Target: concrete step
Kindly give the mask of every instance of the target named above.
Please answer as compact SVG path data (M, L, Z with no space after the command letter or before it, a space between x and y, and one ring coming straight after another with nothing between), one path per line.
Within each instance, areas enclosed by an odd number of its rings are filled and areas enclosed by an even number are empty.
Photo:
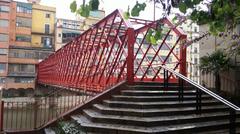
M119 95L113 95L113 100L120 101L124 101L141 102L147 102L164 101L175 101L179 100L179 97L177 95L173 96L175 95L166 96L168 95L164 96L135 96ZM185 95L184 98L184 100L196 100L196 95ZM202 100L211 100L214 98L208 95L202 95Z
M110 123L98 123L92 122L85 117L81 115L76 115L78 116L72 116L72 120L73 119L79 123L83 128L84 126L84 130L88 132L97 132L101 134L148 134L152 133L156 134L160 133L177 134L182 134L200 132L206 132L216 130L225 130L228 128L229 120L212 121L194 123L173 125L164 126L148 127L144 127L136 126L125 124L116 124L112 122ZM240 123L236 124L239 125L239 124Z
M156 84L157 85L150 84L148 85L137 85L127 86L132 90L171 90L178 91L179 89L179 87L175 85L172 85L171 87L171 85L168 87L167 88L162 85ZM184 87L184 90L193 90L193 87L191 86L188 86Z
M103 114L118 115L127 115L131 116L148 117L159 116L178 115L184 115L196 113L196 109L195 107L191 107L175 108L176 107L168 108L164 108L146 109L142 109L126 108L108 107L108 106L100 104L94 104L93 107L93 109ZM222 112L230 110L228 108L228 107L221 105L217 106L204 106L203 105L201 113L211 113L220 111Z
M212 113L198 114L178 115L165 116L145 117L128 116L116 115L111 115L103 114L99 113L92 109L85 109L87 110L83 110L83 115L93 122L98 123L108 123L113 122L116 124L125 124L137 126L151 127L158 126L161 124L161 126L172 125L176 124L191 123L201 122L210 121L215 121L219 120L228 119L229 115L229 113L227 112L218 112Z
M153 91L147 90L122 90L121 93L122 95L133 96L161 96L165 95L163 96L169 95L167 96L172 95L174 95L175 96L179 94L179 92L178 91L166 90L151 90ZM196 91L194 90L190 90L188 91L184 91L184 93L182 94L187 95L196 95Z
M189 106L195 107L196 105L196 101L185 101L181 102L177 101L157 102L137 102L123 101L105 100L104 99L103 104L110 107L128 108L135 108L144 109L161 108L182 107L191 107ZM222 103L216 100L203 100L202 102L202 106L212 106L223 105Z

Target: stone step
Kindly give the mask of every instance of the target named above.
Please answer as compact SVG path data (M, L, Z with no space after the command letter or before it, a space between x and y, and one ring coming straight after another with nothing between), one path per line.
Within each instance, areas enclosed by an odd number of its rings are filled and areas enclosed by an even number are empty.
M90 132L97 132L101 134L148 134L152 133L156 134L160 133L177 134L182 134L198 132L208 132L209 130L213 131L214 130L223 130L227 129L229 125L229 121L227 120L214 121L210 121L198 123L192 123L173 125L164 126L148 127L144 127L129 125L127 124L123 125L112 123L114 122L108 123L98 123L92 122L85 117L81 115L76 115L78 116L72 116L72 118L76 121L83 127L85 131ZM239 122L236 124L239 125Z
M128 116L116 115L111 115L103 114L99 113L92 109L86 109L84 110L83 111L83 115L93 122L98 123L108 123L113 122L116 124L125 124L137 126L151 127L158 126L161 124L161 126L172 125L176 124L191 123L201 122L210 121L215 121L219 120L228 119L229 115L229 113L227 112L217 112L213 113L197 114L179 115L165 116L145 117Z
M168 95L164 96L135 96L119 95L114 95L112 96L113 100L120 101L124 101L141 102L147 102L164 101L175 101L179 100L179 97L175 95L176 96L171 95L173 96L166 96ZM185 95L184 98L184 100L196 100L196 95ZM202 95L202 100L210 100L214 98L208 95Z
M196 132L195 134L229 134L229 129L224 129L226 130L219 130L204 132L198 132L200 133ZM236 132L236 134L240 134L240 129L237 129Z
M157 84L155 85L137 85L127 86L132 90L152 90L150 91L155 90L170 90L177 91L179 90L179 86L170 86L167 88L162 85ZM193 90L193 87L191 86L188 86L184 87L184 90Z
M143 109L125 108L115 108L110 107L100 104L94 104L93 107L93 109L103 114L118 115L126 115L133 116L146 117L159 116L178 115L184 115L196 113L196 109L197 108L193 107L173 108L167 108L147 109ZM203 106L201 112L204 113L211 113L221 111L221 112L228 111L229 111L228 107L221 105L217 106Z
M185 101L181 102L177 101L157 102L137 102L123 101L105 100L104 99L103 104L110 107L128 108L135 108L144 109L159 108L163 108L180 107L191 107L189 106L195 107L196 105L196 101ZM202 106L212 106L223 105L222 103L216 100L203 100L202 102Z
M178 91L166 90L151 90L153 91L147 90L122 90L121 93L122 95L133 96L160 96L165 95L163 96L169 95L173 95L175 96L179 94L179 92ZM184 91L184 93L182 94L187 95L196 95L196 91L194 90L190 90L188 91Z

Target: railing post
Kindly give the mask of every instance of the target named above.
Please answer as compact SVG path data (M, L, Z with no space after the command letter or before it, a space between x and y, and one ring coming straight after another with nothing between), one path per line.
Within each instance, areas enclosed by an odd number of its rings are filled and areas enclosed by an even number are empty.
M168 78L168 70L165 70L164 68L164 87L167 88L168 88L169 81Z
M179 94L178 92L179 101L183 101L184 97L183 96L184 85L183 78L182 80L179 76L178 81L178 86L179 90L178 88Z
M199 114L201 114L202 100L202 91L201 90L197 88L196 91L196 112Z
M33 112L34 116L33 121L34 119L33 123L34 122L33 126L34 124L34 129L38 128L37 127L37 123L38 109L38 99L36 96L35 101L33 105L33 110L34 114Z
M127 41L128 50L127 63L127 82L130 86L131 85L134 83L134 49L135 37L135 33L133 28L128 28L127 33L128 40Z
M1 117L0 122L0 133L3 132L3 128L4 116L4 101L1 100L0 103L1 101L0 115L0 119Z
M186 41L187 37L186 35L182 35L181 39L183 42L181 42L180 51L180 73L185 76L187 76L186 63L187 63L186 60L186 49L187 49L185 45L184 43L183 45L184 41Z
M230 109L230 116L229 120L230 118L229 122L230 120L229 127L229 134L236 134L236 111L234 109Z

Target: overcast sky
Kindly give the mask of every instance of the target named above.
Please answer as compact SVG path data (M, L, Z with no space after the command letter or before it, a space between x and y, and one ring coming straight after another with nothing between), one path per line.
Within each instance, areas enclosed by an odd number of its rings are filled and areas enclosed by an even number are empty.
M73 19L77 18L75 16L75 14L71 13L71 12L69 8L70 3L74 0L41 0L41 4L44 5L56 7L56 14L57 18ZM135 4L136 2L136 0L100 0L100 9L104 9L106 11L106 15L110 13L116 9L121 9L124 11L126 11L129 5L131 9ZM153 5L152 3L148 3L146 8L145 11L146 12L142 12L141 11L140 18L151 19L152 21L153 17ZM161 14L159 9L157 9L157 11L156 18L160 18ZM77 0L78 4L80 5L82 1L83 0ZM27 2L27 0L15 0L18 1ZM144 2L147 0L137 0L140 2Z

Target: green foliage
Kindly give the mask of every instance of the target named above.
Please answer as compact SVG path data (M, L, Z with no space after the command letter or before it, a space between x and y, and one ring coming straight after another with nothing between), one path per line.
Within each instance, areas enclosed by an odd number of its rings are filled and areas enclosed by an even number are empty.
M132 16L139 16L140 12L145 10L146 4L144 3L140 4L142 3L138 3L138 1L137 1L135 6L132 8L131 13Z
M205 56L201 58L200 59L200 69L204 71L211 72L215 73L213 74L217 74L221 71L224 71L229 69L231 66L230 59L222 50L218 50L216 51L210 55Z
M129 10L130 12L130 7L128 5L128 9L125 13L124 11L123 17L124 15L124 19L129 19L130 18L130 14Z
M90 11L93 11L98 10L99 6L99 0L90 0L88 4L85 4L85 0L83 0L83 4L79 6L81 7L77 8L77 4L76 1L77 0L73 1L70 5L71 12L75 13L84 17L89 17Z
M152 44L153 45L157 45L160 40L162 40L163 34L162 35L163 31L163 25L159 24L157 28L156 29L156 30L151 28L151 30L150 28L146 36L146 38L147 42Z
M90 0L89 5L92 11L98 10L99 8L99 0Z
M224 0L212 0L208 7L209 8L208 11L199 10L196 6L201 2L204 0L181 0L181 1L178 6L179 10L183 13L185 14L187 9L192 9L192 11L189 16L192 21L195 22L200 25L206 24L209 26L209 30L213 35L217 35L219 33L227 30L227 28L233 28L237 25L235 24L240 24L240 1L238 0L234 1Z
M182 13L186 13L187 7L187 5L183 2L182 1L179 5L179 9Z
M81 5L80 8L75 12L78 14L79 14L84 17L89 17L90 11L91 9L89 5L87 4L85 5Z
M72 13L76 12L77 8L77 4L76 1L73 1L70 5L70 8L71 12L74 12Z

